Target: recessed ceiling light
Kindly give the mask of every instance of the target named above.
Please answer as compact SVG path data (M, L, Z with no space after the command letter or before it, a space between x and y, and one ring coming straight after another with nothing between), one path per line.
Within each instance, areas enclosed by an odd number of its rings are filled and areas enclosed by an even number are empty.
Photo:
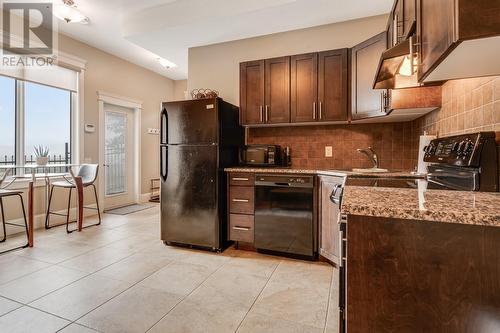
M157 59L160 64L161 65L167 69L174 68L178 66L174 63L167 60L163 58L157 58Z
M68 23L74 23L89 24L89 18L79 11L73 0L62 0L62 4L55 5L53 10L56 17Z

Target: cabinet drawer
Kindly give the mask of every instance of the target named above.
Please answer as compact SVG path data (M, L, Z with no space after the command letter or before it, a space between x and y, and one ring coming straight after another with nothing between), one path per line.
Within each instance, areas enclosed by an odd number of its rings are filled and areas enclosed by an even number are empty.
M230 185L243 186L254 186L255 175L252 173L230 173L229 176L230 180L229 178Z
M231 213L244 214L254 214L254 187L236 186L230 186L230 200L229 204Z
M246 215L230 214L230 229L229 233L230 237L230 240L237 241L252 243L254 242L254 215Z

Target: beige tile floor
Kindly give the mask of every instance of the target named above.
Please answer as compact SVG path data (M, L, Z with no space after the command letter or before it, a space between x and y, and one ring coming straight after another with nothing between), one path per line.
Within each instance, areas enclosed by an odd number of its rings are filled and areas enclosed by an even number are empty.
M292 333L317 332L330 333L337 332L338 321L337 304L338 283L336 270L328 265L265 255L230 248L220 254L164 246L159 239L159 208L154 208L126 216L104 215L102 226L67 235L63 227L36 231L36 248L22 250L0 256L0 332L62 332L66 333L117 332L166 332L185 333L192 332L215 333L234 332L243 333L255 332ZM0 250L20 240L12 239L6 244L0 245Z

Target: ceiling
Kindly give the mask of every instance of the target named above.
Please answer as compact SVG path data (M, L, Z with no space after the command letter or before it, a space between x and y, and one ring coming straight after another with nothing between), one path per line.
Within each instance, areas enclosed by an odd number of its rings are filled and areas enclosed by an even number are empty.
M75 0L79 9L90 18L90 25L70 24L59 21L59 31L69 36L175 80L186 79L188 70L188 48L315 26L386 13L390 11L393 0L254 0L248 1L236 0ZM156 61L159 56L176 64L177 68L165 69ZM54 0L55 4L61 0Z

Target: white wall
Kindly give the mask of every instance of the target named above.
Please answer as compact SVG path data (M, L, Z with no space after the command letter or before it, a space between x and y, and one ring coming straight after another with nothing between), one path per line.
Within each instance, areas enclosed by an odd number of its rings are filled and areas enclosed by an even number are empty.
M387 21L387 15L372 17L327 25L235 41L193 48L189 49L189 63L188 86L189 91L196 88L209 88L219 91L221 97L232 104L239 105L239 62L312 52L329 50L353 46L385 30Z

